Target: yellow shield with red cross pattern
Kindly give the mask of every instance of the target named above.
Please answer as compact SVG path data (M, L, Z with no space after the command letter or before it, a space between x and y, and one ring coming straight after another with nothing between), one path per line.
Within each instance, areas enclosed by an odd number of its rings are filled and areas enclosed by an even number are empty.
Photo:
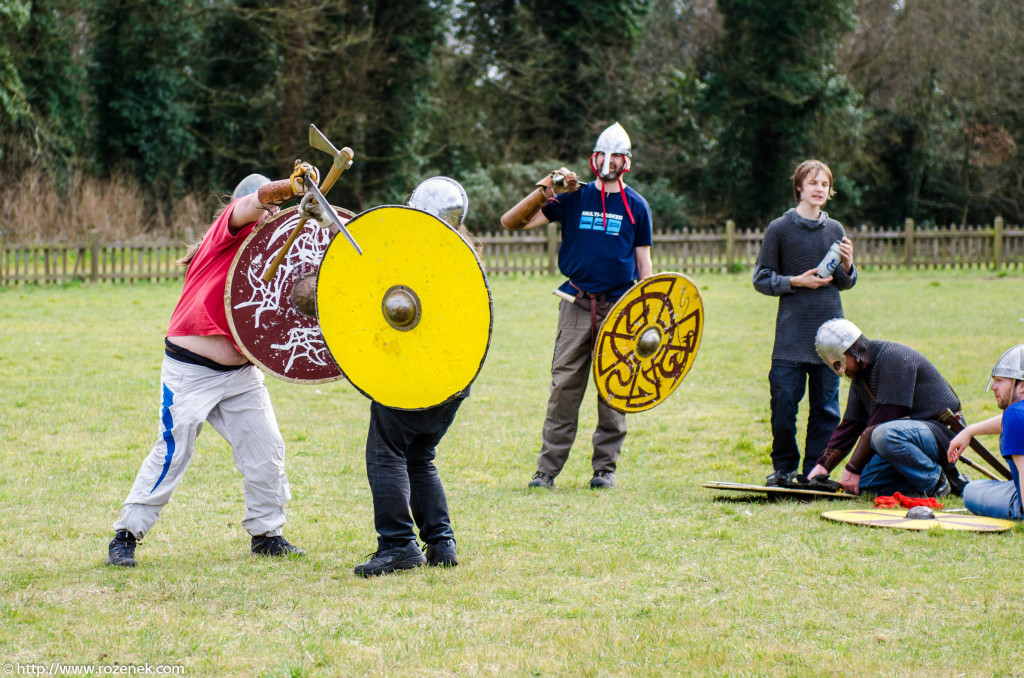
M704 324L704 310L701 297L694 282L688 276L667 271L639 281L609 309L596 338L593 362L593 375L601 398L612 408L626 413L644 411L661 403L677 388L691 368L699 348Z
M388 407L411 410L422 409L447 402L470 385L482 367L489 345L492 322L492 302L486 277L471 244L444 222L421 210L402 206L382 206L360 214L346 225L365 253L360 255L343 239L335 239L328 248L319 270L316 295L320 328L330 352L345 377L364 395Z

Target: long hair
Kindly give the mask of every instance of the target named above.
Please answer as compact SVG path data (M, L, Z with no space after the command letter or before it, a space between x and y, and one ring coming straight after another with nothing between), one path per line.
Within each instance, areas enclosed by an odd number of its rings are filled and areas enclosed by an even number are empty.
M227 208L233 201L230 196L222 196L220 200L220 206L213 216L210 225L202 236L187 245L185 254L179 259L175 262L181 266L186 267L191 263L201 246L204 239L209 230L223 214ZM260 219L258 223L261 223L272 214L268 209Z
M200 248L205 237L214 223L222 216L228 205L223 203L215 213L211 221L210 225L199 238L187 244L185 254L180 258L176 260L176 264L186 268L191 263Z

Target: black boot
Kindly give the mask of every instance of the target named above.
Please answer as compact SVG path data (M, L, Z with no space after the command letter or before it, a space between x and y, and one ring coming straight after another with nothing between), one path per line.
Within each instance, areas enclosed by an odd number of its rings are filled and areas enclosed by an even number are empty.
M943 472L950 486L952 494L958 497L962 497L964 488L971 480L967 475L961 472L954 466L947 468L943 468Z
M769 487L785 487L794 480L797 475L795 471L791 472L780 470L776 470L766 477L765 485Z

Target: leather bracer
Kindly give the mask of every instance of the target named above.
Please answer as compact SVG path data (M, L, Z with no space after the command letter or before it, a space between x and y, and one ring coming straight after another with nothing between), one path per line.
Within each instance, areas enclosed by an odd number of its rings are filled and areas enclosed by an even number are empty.
M288 179L283 179L265 184L258 189L258 200L263 206L272 205L280 206L295 196L291 183Z
M524 228L550 198L545 192L543 188L533 191L502 217L501 222L503 227L509 230L520 230Z

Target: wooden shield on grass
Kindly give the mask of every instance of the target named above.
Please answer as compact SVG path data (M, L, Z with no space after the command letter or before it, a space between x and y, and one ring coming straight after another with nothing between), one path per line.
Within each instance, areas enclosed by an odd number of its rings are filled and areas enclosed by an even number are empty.
M711 489L761 494L768 496L791 496L796 498L815 499L819 498L840 499L855 499L857 496L843 492L831 492L819 490L786 488L782 487L728 482L711 481L704 483L703 487Z

